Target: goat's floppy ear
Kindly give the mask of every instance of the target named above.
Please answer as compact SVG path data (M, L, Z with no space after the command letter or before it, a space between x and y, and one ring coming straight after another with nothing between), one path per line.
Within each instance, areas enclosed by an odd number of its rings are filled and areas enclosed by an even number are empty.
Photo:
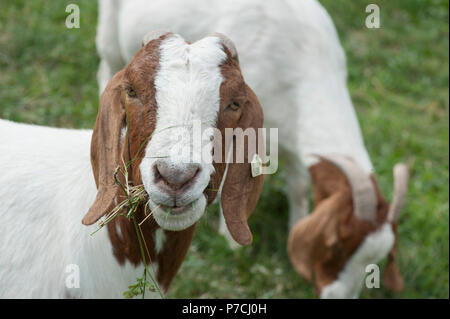
M394 195L393 200L390 206L387 219L391 223L395 236L395 241L394 245L389 253L386 267L384 272L383 279L386 286L393 292L399 292L403 290L404 285L404 281L400 273L397 263L398 236L397 225L399 214L403 207L404 202L407 190L407 186L409 177L408 168L405 164L399 163L394 166Z
M393 229L395 236L395 240L394 245L388 255L387 264L383 276L383 281L387 288L393 292L401 292L404 287L404 281L400 273L397 263L398 236L397 229L397 225L393 223Z
M264 175L253 177L251 171L251 163L256 151L263 159L263 154L265 153L263 145L258 136L258 128L262 128L263 124L263 115L261 107L256 96L247 85L249 102L242 106L242 114L237 126L244 131L248 128L254 129L256 140L256 147L250 147L247 139L235 139L240 141L239 145L235 145L228 151L233 151L233 162L228 164L228 168L221 194L221 200L224 216L228 229L234 240L242 245L249 245L252 241L252 235L247 222L249 216L256 206L258 201L263 187ZM234 160L237 152L244 152L244 163L238 163Z
M336 193L320 203L311 214L297 222L290 232L288 239L288 253L290 260L298 274L308 281L312 281L314 267L322 255L326 254L326 250L332 247L338 243L338 232L339 220L336 213L337 205L340 201L340 194Z
M121 150L121 130L125 124L126 113L121 102L122 94L121 81L123 72L119 72L111 79L101 97L96 121L91 142L91 162L94 176L98 191L96 198L89 210L82 220L83 225L90 225L112 210L114 205L114 201L118 194L119 188L114 181L114 172L120 162Z

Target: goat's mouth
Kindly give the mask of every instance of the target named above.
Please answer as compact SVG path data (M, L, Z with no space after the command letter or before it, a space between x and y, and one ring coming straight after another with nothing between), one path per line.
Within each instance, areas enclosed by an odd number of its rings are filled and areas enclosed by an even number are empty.
M167 212L167 214L172 215L180 215L184 213L189 210L189 203L188 205L182 206L171 206L161 205L159 206L162 210ZM191 206L193 204L192 202Z
M188 204L183 206L170 206L158 204L151 199L150 198L148 203L153 213L153 217L159 226L164 229L172 231L181 231L191 226L200 219L206 208L207 198L203 193L200 197Z
M194 209L195 208L195 204L198 199L193 201L192 202L182 206L170 206L161 204L160 203L159 208L166 212L167 215L173 215L171 216L177 215L181 215L189 211L190 208ZM205 196L207 202L208 200L207 189L205 189L202 196Z

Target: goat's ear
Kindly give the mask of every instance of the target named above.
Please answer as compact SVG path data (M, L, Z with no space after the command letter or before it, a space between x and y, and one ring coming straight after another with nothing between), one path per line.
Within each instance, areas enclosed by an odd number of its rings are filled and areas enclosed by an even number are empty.
M248 127L254 130L256 138L256 145L250 146L247 139L234 139L241 145L233 145L233 162L229 163L228 169L222 189L221 198L223 213L227 227L234 240L242 245L249 245L252 241L252 235L247 222L249 216L256 206L258 201L263 187L264 175L253 177L251 171L251 163L256 151L263 159L264 150L263 143L259 140L258 128L262 128L263 124L263 112L256 96L247 85L248 99L248 103L242 106L242 114L237 125L237 127L245 131ZM235 159L237 152L244 152L244 163L237 163Z
M394 245L389 253L386 267L384 271L383 278L384 283L388 289L394 292L401 292L404 287L404 281L400 273L397 263L398 236L397 231L397 224L392 225L395 236L395 241Z
M398 218L403 206L407 190L409 175L407 164L399 163L394 166L394 195L393 200L389 208L387 220L391 223L395 236L395 241L394 245L389 253L386 267L384 272L383 279L386 286L393 292L399 292L403 290L404 282L397 265L398 234L397 227Z
M288 240L288 255L295 269L305 280L312 281L314 267L319 260L326 255L329 250L338 243L339 237L339 219L337 213L340 193L337 193L322 201L314 210L311 214L297 222L290 232Z
M173 33L167 30L155 30L147 33L144 37L141 44L142 47L146 46L147 44L153 40L157 39L165 35L167 35Z
M125 115L126 113L121 101L123 92L121 85L123 72L119 72L111 79L101 97L96 121L91 142L91 162L94 176L98 191L94 202L82 220L83 225L90 225L112 210L120 188L115 184L114 177L114 172L120 162L121 151L123 147L121 140L121 130L125 124Z
M216 32L211 35L219 38L223 46L227 48L230 52L232 59L238 63L239 63L239 58L236 47L231 39L230 39L225 35L221 33L217 32Z

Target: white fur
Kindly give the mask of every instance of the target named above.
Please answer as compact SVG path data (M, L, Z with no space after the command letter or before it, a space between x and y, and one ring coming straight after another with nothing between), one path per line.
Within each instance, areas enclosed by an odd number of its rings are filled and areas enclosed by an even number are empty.
M158 207L153 215L159 226L168 230L182 230L194 224L204 213L206 206L206 199L203 193L209 182L214 169L211 159L202 158L202 151L208 146L210 155L212 147L210 140L213 130L206 130L215 126L220 104L220 86L223 80L220 69L220 65L227 57L217 37L208 37L189 45L184 39L177 35L171 35L160 44L160 60L159 69L155 78L156 100L158 106L156 127L151 139L146 148L145 157L141 162L140 169L143 183L150 197L150 207L153 211L158 204L173 206L188 206L188 211L178 215L168 214ZM154 172L152 168L157 160L167 162L170 166L181 170L189 163L200 163L200 172L194 183L188 190L178 197L174 198L161 190L154 184ZM202 143L194 142L198 135L203 138Z
M90 236L97 226L82 226L81 220L93 202L97 192L90 162L90 146L92 131L60 129L21 124L0 120L0 166L2 170L0 177L0 253L0 298L121 298L123 293L142 273L142 267L136 268L127 262L124 266L120 266L113 255L112 248L106 229L102 229L94 235ZM66 273L66 267L71 264L78 265L80 273L80 288L66 288L65 281L71 273Z
M322 289L321 298L330 298L334 299L349 298L357 298L362 287L366 275L365 270L367 265L372 264L377 264L380 260L386 256L393 246L395 239L391 224L385 223L379 230L368 235L364 240L357 250L347 262L344 268L339 274L336 280Z
M179 215L174 215L170 214L159 207L155 209L158 205L150 199L149 201L149 205L153 210L153 216L158 225L164 229L172 231L178 231L183 230L187 228L192 225L201 218L206 208L206 198L202 194L197 200L193 202L192 207L189 207L189 210Z

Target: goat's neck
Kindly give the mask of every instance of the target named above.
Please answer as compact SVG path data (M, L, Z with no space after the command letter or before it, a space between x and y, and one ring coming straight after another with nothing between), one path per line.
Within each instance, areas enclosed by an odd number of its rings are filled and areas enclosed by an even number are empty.
M136 266L143 262L143 260L137 230L142 240L142 244L147 264L156 264L156 279L163 290L167 291L183 260L190 246L195 230L196 224L182 231L170 231L162 230L156 223L154 219L150 217L140 226L136 227L132 221L123 216L119 216L107 224L109 237L113 247L113 253L119 264L123 265L127 260ZM144 208L141 206L136 210L135 215L137 225L145 219ZM159 237L155 234L159 232Z
M352 192L350 184L345 176L337 167L326 161L320 161L320 162L310 167L309 170L312 180L315 206L318 206L322 201L336 193L339 192L346 195L347 200L351 203L352 201ZM376 223L378 227L380 225L385 221L387 212L389 205L383 196L376 180L375 176L371 173L370 178L374 186L377 200Z

